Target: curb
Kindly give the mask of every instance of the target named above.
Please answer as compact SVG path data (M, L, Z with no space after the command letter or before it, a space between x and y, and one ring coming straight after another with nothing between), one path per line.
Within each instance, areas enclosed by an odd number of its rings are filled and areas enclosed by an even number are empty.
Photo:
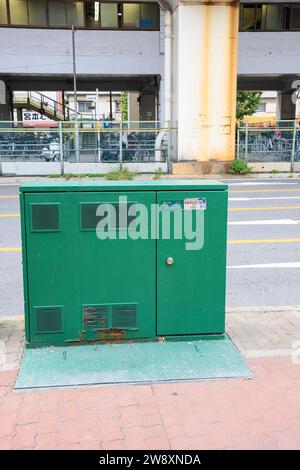
M227 308L226 310L226 314L252 313L263 313L284 312L291 312L300 311L300 305L294 305L296 306L291 305L293 306L267 306L247 307Z
M247 307L227 308L225 313L231 315L245 313L265 313L265 314L277 312L296 312L294 311L300 312L300 305L290 306L271 306L251 307ZM13 315L11 316L0 316L0 326L2 322L12 321L17 321L24 322L24 315Z
M201 180L206 179L211 179L220 180L218 179L234 180L241 179L239 180L252 179L291 179L300 177L300 173L277 173L279 174L268 173L252 173L248 175L215 174L193 175L181 175L163 174L161 179L190 179L192 180L197 179ZM65 181L64 177L58 178L53 178L38 176L10 176L12 177L6 176L8 177L0 177L0 185L18 185L24 182L39 181L50 181L54 182L59 181ZM146 174L140 173L135 179L149 179L153 178L154 174L144 173ZM95 178L79 177L75 179L78 180L101 181L105 178Z
M2 322L13 321L18 321L23 322L24 320L24 315L17 315L13 316L14 315L10 316L0 316L0 326Z

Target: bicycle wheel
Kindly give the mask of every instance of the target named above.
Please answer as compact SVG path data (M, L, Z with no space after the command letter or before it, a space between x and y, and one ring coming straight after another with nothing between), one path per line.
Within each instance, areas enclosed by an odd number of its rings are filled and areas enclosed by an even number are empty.
M148 162L150 158L150 152L146 149L138 148L135 153L135 157L136 161L141 162Z

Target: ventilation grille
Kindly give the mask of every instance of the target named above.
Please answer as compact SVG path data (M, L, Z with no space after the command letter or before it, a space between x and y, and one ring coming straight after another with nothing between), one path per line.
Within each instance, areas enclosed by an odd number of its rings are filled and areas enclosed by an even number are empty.
M109 312L107 306L88 306L83 308L83 325L85 331L92 331L100 329L109 329Z
M134 305L124 305L112 306L112 328L129 329L137 329L137 306L133 304Z
M112 329L132 330L137 329L137 304L120 304L118 305L114 304L112 305L86 305L82 307L83 323L83 331L109 330Z
M31 206L32 212L32 222L31 226L33 231L55 231L59 230L59 204L34 204Z
M84 229L96 229L97 224L101 218L96 215L96 213L97 209L99 205L99 203L91 203L87 204L81 204L81 228Z
M62 314L61 307L35 307L36 329L36 333L47 333L62 332L63 327L62 322Z
M109 222L109 229L120 228L129 228L129 224L132 229L135 225L136 215L128 215L129 208L135 203L128 203L125 207L121 207L123 203L102 202L98 203L81 203L81 229L87 230L96 229L98 222L104 218L106 219L108 216ZM103 204L108 205L112 208L113 212L108 214L104 210L105 214L96 216L97 208Z

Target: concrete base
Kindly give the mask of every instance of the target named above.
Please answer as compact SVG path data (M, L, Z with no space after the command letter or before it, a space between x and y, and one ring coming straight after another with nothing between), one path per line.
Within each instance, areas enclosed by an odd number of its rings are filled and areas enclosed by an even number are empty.
M61 167L60 162L14 162L11 161L7 162L2 162L2 175L13 176L36 176L61 175ZM105 174L109 172L118 170L120 167L119 163L76 163L64 162L64 174L74 174L78 175L83 174ZM160 169L163 173L167 173L167 162L130 163L124 162L124 166L130 171L140 173L154 173Z
M232 163L231 161L218 161L213 160L209 161L202 161L204 162L199 161L183 162L173 163L172 168L172 175L196 175L217 174L221 174L228 173Z
M252 169L253 172L262 173L272 173L272 171L280 172L282 173L287 172L291 172L291 163L289 162L263 162L265 163L257 162L248 162L248 166ZM300 163L295 161L294 166L294 171L296 172L300 170Z

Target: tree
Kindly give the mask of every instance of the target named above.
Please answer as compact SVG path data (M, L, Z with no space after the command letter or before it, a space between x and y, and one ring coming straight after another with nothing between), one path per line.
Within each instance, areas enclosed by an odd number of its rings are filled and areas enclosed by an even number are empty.
M126 93L122 93L121 98L120 107L122 119L122 121L127 121L128 119L128 93L124 92Z
M237 99L236 116L238 120L240 120L244 118L244 116L250 116L254 114L257 110L259 106L261 101L261 97L262 93L260 92L246 92L242 91L244 92L238 92L237 95Z

